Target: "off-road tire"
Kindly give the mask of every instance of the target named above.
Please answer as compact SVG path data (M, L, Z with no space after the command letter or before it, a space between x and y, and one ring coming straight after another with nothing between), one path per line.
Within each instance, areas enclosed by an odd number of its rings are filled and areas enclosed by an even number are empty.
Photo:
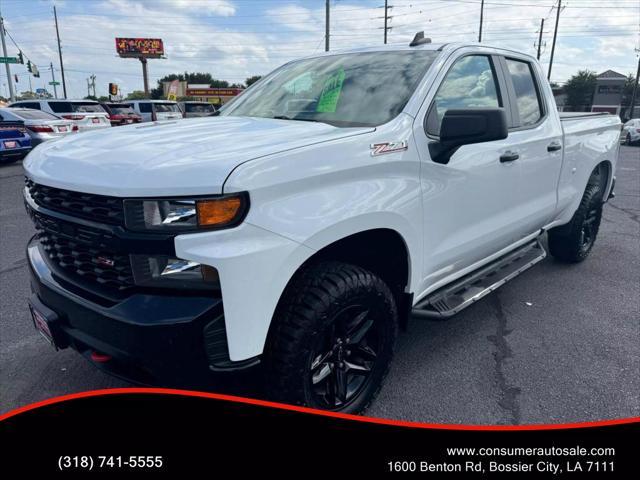
M567 263L575 263L583 261L589 254L595 242L601 221L603 204L602 199L603 193L599 184L589 184L586 189L580 204L571 221L566 225L550 229L548 237L550 254L558 260ZM584 229L587 220L591 220L590 227L590 240L585 244Z
M264 358L267 392L272 400L349 413L361 413L368 407L378 393L388 372L398 331L398 315L395 300L388 286L376 275L358 266L332 261L312 265L299 272L288 287L277 308L265 350ZM312 379L312 365L315 345L324 337L339 314L354 305L364 305L373 316L381 346L368 378L348 404L330 409L317 400Z

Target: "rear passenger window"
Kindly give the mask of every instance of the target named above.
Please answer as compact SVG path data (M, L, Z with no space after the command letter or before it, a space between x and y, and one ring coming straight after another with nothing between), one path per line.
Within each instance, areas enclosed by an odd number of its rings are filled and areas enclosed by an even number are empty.
M506 59L508 69L515 91L519 116L519 126L523 127L532 125L538 122L542 117L542 110L534 75L530 63L511 59Z
M471 55L459 59L452 67L441 84L429 112L427 122L427 133L438 137L443 116L448 109L461 109L473 107L496 108L501 106L498 93L497 82L490 58L483 55Z
M141 113L152 113L152 105L149 103L139 103L139 108Z

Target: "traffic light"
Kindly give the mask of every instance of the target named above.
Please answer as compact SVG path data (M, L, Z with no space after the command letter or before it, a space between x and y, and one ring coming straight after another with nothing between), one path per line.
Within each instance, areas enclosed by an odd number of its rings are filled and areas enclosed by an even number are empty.
M27 66L28 72L32 73L32 65L30 61L27 61Z
M112 96L116 96L118 93L118 85L114 83L109 83L109 95Z
M23 55L21 51L19 51L18 54L18 60L20 64L24 64L24 59Z
M32 73L34 77L39 78L40 76L39 70L35 64L32 64Z

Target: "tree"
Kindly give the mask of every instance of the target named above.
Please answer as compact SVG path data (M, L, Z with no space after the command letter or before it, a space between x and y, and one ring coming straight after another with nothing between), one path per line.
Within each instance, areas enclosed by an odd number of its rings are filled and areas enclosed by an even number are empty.
M126 98L128 100L141 100L146 99L149 97L143 92L145 91L135 90L128 94Z
M571 107L573 111L589 110L591 106L596 85L596 75L594 72L587 70L580 70L577 74L573 75L564 85L564 90L567 95L567 105Z
M253 75L255 76L248 77L245 81L246 88L247 87L248 87L262 78L262 76L260 75Z
M98 100L96 96L90 95L84 97L85 100L91 100L96 101Z

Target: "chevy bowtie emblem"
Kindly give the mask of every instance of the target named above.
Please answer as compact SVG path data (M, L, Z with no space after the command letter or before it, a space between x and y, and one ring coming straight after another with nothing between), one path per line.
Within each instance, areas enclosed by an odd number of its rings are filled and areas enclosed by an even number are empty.
M371 156L376 156L391 153L407 150L408 148L408 143L405 139L405 141L393 142L388 142L372 144L370 145L371 151Z
M102 266L111 267L115 266L115 261L112 259L102 256L98 256L96 259L96 263Z

